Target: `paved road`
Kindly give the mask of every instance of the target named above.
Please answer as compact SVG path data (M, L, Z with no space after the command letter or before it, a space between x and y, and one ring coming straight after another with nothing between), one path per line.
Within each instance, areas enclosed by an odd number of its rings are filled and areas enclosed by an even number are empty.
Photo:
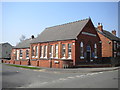
M3 64L3 78L2 76L3 82L3 88L118 88L118 70L109 71L103 72L99 72L89 73L91 72L85 73L65 73L49 71L39 70L33 70L23 69L15 67L9 66Z

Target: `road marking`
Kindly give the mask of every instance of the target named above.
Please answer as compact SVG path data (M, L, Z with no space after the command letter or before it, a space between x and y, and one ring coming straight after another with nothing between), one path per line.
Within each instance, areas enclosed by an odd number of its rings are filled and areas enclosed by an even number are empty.
M99 73L89 73L86 75L94 75Z
M76 77L80 77L78 74Z
M80 77L85 77L87 75L80 75Z
M71 79L76 77L68 77L66 78L71 78Z
M102 73L104 72L100 72L98 73Z
M63 81L68 79L62 78L58 79L60 80L64 80Z
M42 84L47 84L49 82L42 82L44 83L39 83Z
M40 70L34 70L32 71L37 71L44 72L46 70L44 69Z

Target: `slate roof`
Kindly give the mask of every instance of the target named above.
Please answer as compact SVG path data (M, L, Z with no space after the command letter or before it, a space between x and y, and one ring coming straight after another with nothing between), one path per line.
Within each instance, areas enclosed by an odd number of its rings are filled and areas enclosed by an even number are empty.
M109 39L113 41L120 41L120 38L114 35L108 31L104 30L102 31L104 32L102 32L96 28L97 32L101 33L103 35Z
M33 43L43 42L54 41L65 40L69 40L76 39L78 35L82 30L88 22L90 19L90 18L86 19L77 21L64 24L51 27L46 28L40 35L39 33L39 36L35 39Z
M30 48L30 43L32 43L33 42L35 38L33 39L29 38L31 39L28 39L24 40L17 44L14 48Z

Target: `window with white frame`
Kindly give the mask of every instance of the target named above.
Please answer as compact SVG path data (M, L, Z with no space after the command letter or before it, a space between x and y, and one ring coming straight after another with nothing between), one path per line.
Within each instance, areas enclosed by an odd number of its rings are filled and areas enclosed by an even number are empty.
M95 42L94 47L94 58L97 58L97 44Z
M47 58L47 46L45 44L44 49L44 58Z
M56 44L55 47L55 57L58 58L58 44Z
M16 50L16 59L19 60L19 50Z
M34 45L32 48L32 56L34 56L35 50L34 49Z
M114 57L117 57L117 52L114 52Z
M26 58L29 58L29 50L26 50Z
M66 48L65 44L62 44L62 58L65 58Z
M49 55L50 53L50 58L53 58L53 45L50 45L50 52Z
M119 47L119 43L117 43L117 50Z
M72 46L71 48L72 44L68 44L68 58L72 59L71 58L71 56L72 50L71 52Z
M80 45L80 58L83 59L84 59L83 51L84 52L83 46L83 42L81 42Z
M38 46L35 47L36 51L35 49L36 54L36 57L38 57Z
M114 50L116 50L116 41L114 41Z
M40 46L40 58L43 58L43 52L44 46Z
M20 58L22 58L22 50L20 50Z

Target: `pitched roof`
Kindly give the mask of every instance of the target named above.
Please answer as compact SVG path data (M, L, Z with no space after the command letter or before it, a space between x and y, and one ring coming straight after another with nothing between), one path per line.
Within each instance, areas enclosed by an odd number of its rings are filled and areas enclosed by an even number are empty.
M65 40L69 40L76 39L78 35L82 30L86 24L87 24L90 19L90 18L86 19L77 21L64 24L51 27L46 28L34 41L33 43L43 42L54 41Z
M115 41L113 40L118 41L120 41L120 38L114 35L108 31L104 30L102 31L104 32L102 32L96 28L97 32L101 33L103 35L109 39Z
M32 43L33 42L35 38L33 39L29 38L31 39L28 39L24 40L17 44L14 48L29 48L30 47L30 43Z

